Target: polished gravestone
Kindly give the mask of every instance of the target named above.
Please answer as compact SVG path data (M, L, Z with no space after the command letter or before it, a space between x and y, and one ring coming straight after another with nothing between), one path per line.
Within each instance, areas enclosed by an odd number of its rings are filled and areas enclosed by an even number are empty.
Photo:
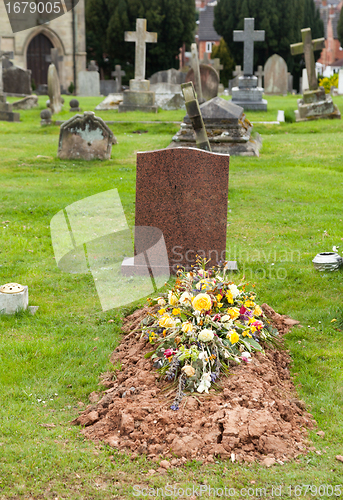
M225 262L227 222L228 188L229 172L229 155L219 154L192 148L177 148L148 152L137 153L136 204L135 226L158 228L162 231L167 249L170 271L175 274L180 266L185 266L189 271L196 262L198 256L211 259L210 265L214 265L221 260Z

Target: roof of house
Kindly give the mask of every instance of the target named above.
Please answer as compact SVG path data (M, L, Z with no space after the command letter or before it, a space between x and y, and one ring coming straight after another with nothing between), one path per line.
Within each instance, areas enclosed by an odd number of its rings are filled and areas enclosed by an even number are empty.
M214 5L209 4L205 9L200 11L199 17L199 21L198 40L201 41L219 41L222 37L218 35L213 26L214 18Z

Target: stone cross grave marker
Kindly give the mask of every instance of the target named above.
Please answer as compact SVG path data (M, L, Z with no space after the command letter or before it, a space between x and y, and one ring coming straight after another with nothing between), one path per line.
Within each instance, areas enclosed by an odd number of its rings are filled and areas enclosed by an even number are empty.
M116 92L121 92L122 88L122 76L125 76L126 74L124 70L121 70L121 65L116 65L115 68L115 72L114 70L111 74L111 76L115 78L116 86Z
M258 81L258 87L262 88L263 87L262 82L262 78L264 75L263 66L259 65L258 68L258 70L254 73L256 77L257 75Z
M181 84L181 88L185 101L187 111L190 119L192 123L196 139L197 148L209 151L211 150L205 126L203 120L198 101L197 100L192 81L187 83Z
M199 102L203 102L202 86L201 85L200 67L199 63L197 47L196 43L191 44L191 68L193 69L194 75L194 79L195 89L197 93L197 97Z
M213 60L212 58L214 70L215 69L217 72L220 78L220 71L223 70L223 66L224 65L220 64L220 59L218 58L214 58Z
M261 41L265 40L265 30L259 30L255 31L254 28L255 18L244 18L244 31L233 31L233 38L235 42L244 42L244 62L243 66L244 76L253 76L254 45L254 42Z
M315 67L314 51L319 50L325 48L325 39L323 38L312 40L311 28L301 29L302 37L302 42L295 44L291 44L291 54L294 55L304 54L309 86L309 90L318 90L318 85Z
M52 63L54 64L58 74L60 74L59 67L59 63L63 61L63 56L59 56L58 53L58 49L56 48L52 48L49 55L46 56L46 62Z
M234 72L233 70L233 76L236 77L242 76L243 72L241 67L240 65L236 65L235 70Z
M3 93L3 72L2 63L3 59L14 59L14 53L12 52L1 51L1 38L3 37L0 37L0 95L4 94Z
M125 41L130 42L135 42L136 46L135 51L135 80L145 80L146 62L146 43L157 43L157 33L151 32L147 32L147 23L146 19L137 18L136 21L136 32L125 32Z

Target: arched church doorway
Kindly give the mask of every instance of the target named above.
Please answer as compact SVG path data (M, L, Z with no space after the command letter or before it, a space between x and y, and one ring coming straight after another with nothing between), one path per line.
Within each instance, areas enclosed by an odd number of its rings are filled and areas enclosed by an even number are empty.
M47 60L50 55L51 49L55 47L46 35L40 33L33 38L30 43L27 50L27 69L30 69L32 72L32 80L34 83L36 88L42 84L47 84L47 76L49 65L50 64Z

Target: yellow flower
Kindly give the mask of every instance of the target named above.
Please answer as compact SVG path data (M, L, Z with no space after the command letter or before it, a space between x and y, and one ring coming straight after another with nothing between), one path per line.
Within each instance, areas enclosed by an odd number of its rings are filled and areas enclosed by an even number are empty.
M172 314L176 316L180 314L181 312L182 311L178 308L174 308L172 311Z
M165 314L166 310L167 309L162 308L157 312L161 315Z
M230 315L231 319L233 320L237 319L240 315L239 309L237 308L230 308L227 310L227 314Z
M181 372L182 371L189 377L191 377L195 375L195 369L190 365L186 365L182 368Z
M258 316L257 317L262 315L263 313L262 308L258 305L256 305L254 310L253 312L254 316Z
M205 329L199 333L198 338L199 341L206 342L213 340L214 336L213 330Z
M192 295L188 292L186 291L184 292L183 292L180 298L179 302L182 304L191 304L192 299Z
M216 299L217 297L217 299L219 303L222 298L222 295L221 294L217 294Z
M223 307L223 303L218 302L217 305L218 309L219 308Z
M178 299L176 295L172 292L169 292L168 297L169 304L173 306L177 305L178 301Z
M238 342L239 341L239 337L238 333L234 330L230 330L227 335L227 338L229 338L232 345Z
M253 316L252 318L249 318L248 324L250 325L251 324L257 321L256 320Z
M252 300L248 299L244 304L244 306L247 308L256 306L255 305L255 304Z
M192 323L188 322L186 322L182 324L182 330L184 333L188 333L192 332L193 328L193 327Z
M257 330L255 326L251 326L250 331L252 333L256 332L256 330Z
M170 316L166 315L159 320L159 326L163 327L164 328L171 328L175 327L176 323Z
M251 336L249 333L249 330L247 329L248 330L244 330L243 334L242 332L243 337L248 336L252 337Z
M209 295L205 293L199 293L193 300L192 304L194 309L198 311L208 311L210 310L212 306L211 299Z
M226 297L228 301L229 304L233 304L234 302L233 298L233 294L229 289L226 293Z

